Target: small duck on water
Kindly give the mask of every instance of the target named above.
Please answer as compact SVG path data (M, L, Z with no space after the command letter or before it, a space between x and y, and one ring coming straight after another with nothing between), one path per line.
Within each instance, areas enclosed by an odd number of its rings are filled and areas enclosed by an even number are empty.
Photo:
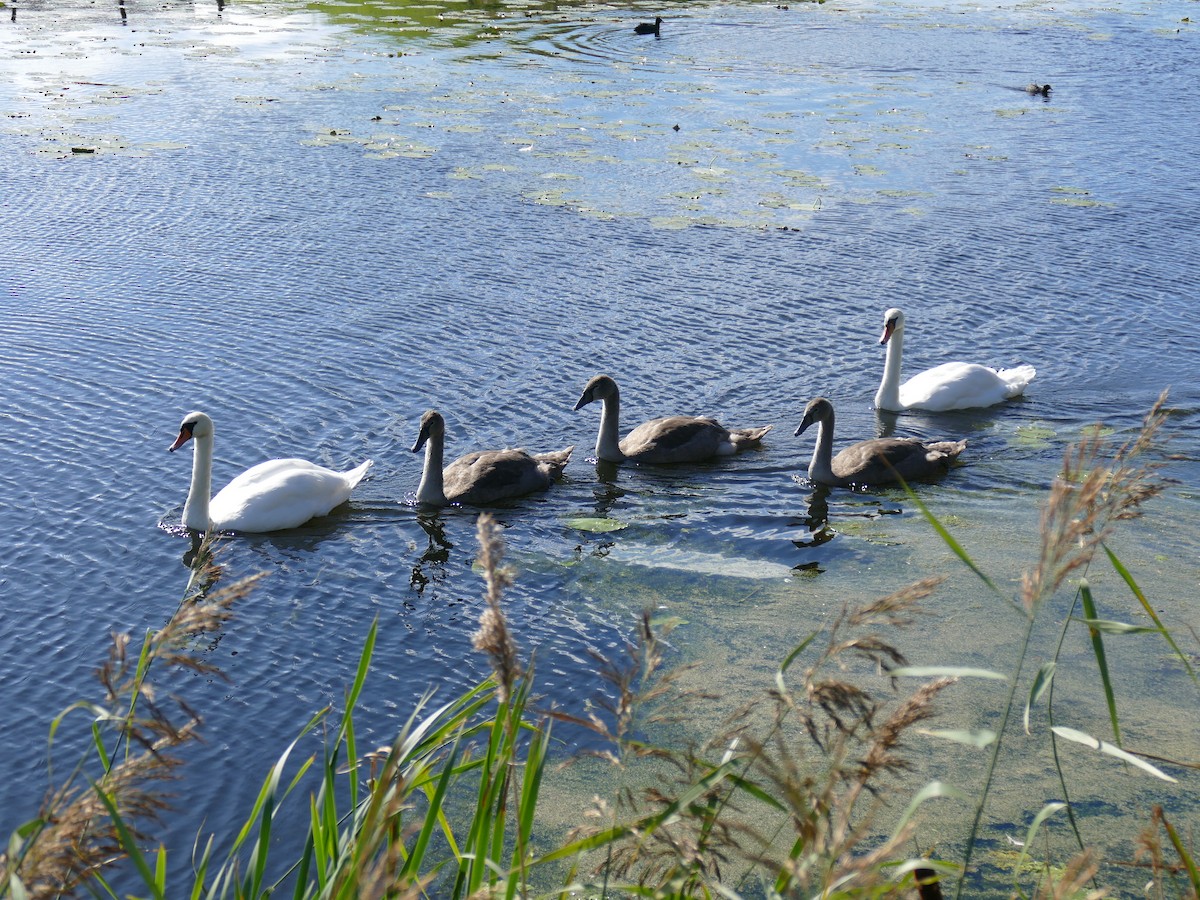
M1027 93L1034 95L1049 96L1052 89L1050 84L1040 85L1036 83L1030 83L1025 89Z
M636 34L659 34L662 21L662 17L657 17L653 23L640 23L634 28Z

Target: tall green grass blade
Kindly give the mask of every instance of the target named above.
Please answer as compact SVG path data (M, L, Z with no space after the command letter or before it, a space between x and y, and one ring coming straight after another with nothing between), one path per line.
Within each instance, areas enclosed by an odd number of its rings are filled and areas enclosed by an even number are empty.
M356 706L367 676L377 637L378 623L377 619L372 621L368 630L361 653L354 681L347 695L345 711L342 726L338 734L336 743L340 744L345 740L347 729L351 728L352 717L350 713Z
M1040 668L1031 686L1029 696L1024 709L1024 729L1026 734L1030 734L1030 714L1032 706L1038 703L1047 690L1052 686L1056 663L1052 661L1047 661Z
M1172 844L1184 865L1189 877L1194 894L1200 895L1200 871L1197 867L1195 860L1184 845L1174 827L1159 810L1159 816Z
M111 761L104 745L103 739L98 721L94 720L91 726L93 744L96 750L97 755L106 774L111 771Z
M798 656L817 638L821 631L814 631L789 653L779 667L777 672L776 679L782 690L782 676L787 670Z
M160 846L157 856L155 875L155 883L158 893L165 895L166 890L167 852L165 847Z
M480 783L470 831L463 858L467 864L461 880L462 896L472 896L480 887L487 872L486 863L490 856L494 831L493 822L502 815L502 803L508 757L506 731L509 703L498 703L498 708L491 725L481 772Z
M429 812L425 816L420 830L400 873L402 883L405 878L413 880L419 875L432 834L439 818L433 811L442 812L445 798L452 780L452 771L459 752L459 747L456 743L452 748L438 780L433 795L429 797Z
M194 847L192 860L194 875L190 900L198 900L203 896L207 877L208 868L210 864L214 840L211 835L206 843L204 851L199 861L195 860L195 849Z
M274 819L275 795L273 790L266 798L259 821L259 833L255 844L252 861L245 883L245 897L254 898L259 896L265 876L265 869L270 849L270 840Z
M121 815L113 799L96 782L92 782L92 789L104 805L115 828L121 847L133 863L144 883L156 900L166 900L164 893L160 890L154 873L151 869L135 837Z
M995 730L998 738L992 745L985 776L979 795L966 843L960 876L955 886L955 900L961 900L966 886L967 877L971 870L971 861L974 854L985 809L993 785L1006 730L1014 708L1016 693L1029 648L1036 619L1033 615L1025 616L1025 624L1012 674L1008 679L1009 687L1005 703Z
M1182 663L1194 683L1200 684L1200 680L1187 657L1181 650L1158 616L1131 574L1106 544L1101 544L1115 571L1120 575L1139 602L1149 617L1155 624L1176 655Z
M530 843L533 834L534 816L537 806L550 737L550 724L548 720L531 740L526 752L524 776L516 819L517 829L506 892L506 900L514 900L519 882L523 894L528 893L525 889L525 871ZM521 879L513 878L511 872L521 872Z
M1121 744L1120 727L1114 692L1101 633L1093 624L1089 624L1088 628L1094 655L1096 659L1105 695L1115 742L1119 747ZM1080 584L1080 598L1085 617L1092 622L1098 618L1095 602L1087 580L1083 579Z
M982 571L962 546L923 503L917 495L906 482L901 480L901 484L909 497L942 540L961 561L998 597L1024 614L1024 610L1014 601L1000 590L986 573Z
M1062 726L1053 726L1052 731L1061 737L1086 746L1129 763L1141 769L1154 776L1170 783L1177 783L1176 779L1163 772L1144 760L1115 746L1078 730Z
M267 796L274 793L277 789L284 767L298 743L310 731L325 717L329 710L325 708L313 716L293 741L287 747L272 768L258 794L249 816L237 835L230 850L231 854L235 853L247 840L261 811ZM286 793L294 789L302 776L315 761L310 756L303 764L288 786Z
M1059 810L1066 808L1067 804L1059 802L1053 802L1045 805L1033 819L1027 831L1020 855L1014 868L1014 874L1012 884L1012 895L1018 895L1018 880L1030 847L1034 842L1037 832L1044 821Z
M1104 634L1117 636L1135 634L1161 634L1160 629L1150 626L1141 626L1123 622L1082 617L1076 617L1071 620L1083 624L1091 630Z
M898 837L921 806L929 800L945 798L965 801L969 799L963 791L951 785L938 781L928 783L915 794L897 823L892 835L893 839Z

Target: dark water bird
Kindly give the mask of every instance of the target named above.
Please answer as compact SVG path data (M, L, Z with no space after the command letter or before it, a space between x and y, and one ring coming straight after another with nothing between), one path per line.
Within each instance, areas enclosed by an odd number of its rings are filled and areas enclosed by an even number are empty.
M601 422L596 445L596 454L599 459L610 462L681 463L696 462L733 454L744 449L759 446L762 438L773 426L744 429L727 429L710 417L673 416L654 419L639 425L623 439L618 439L620 399L616 382L608 375L597 375L589 381L575 406L575 410L598 400L602 402Z
M214 435L212 419L203 412L194 411L183 418L177 439L168 449L173 452L189 441L194 441L193 469L190 487L183 513L183 525L196 533L211 530L262 533L298 527L315 517L325 515L349 499L351 492L372 465L369 459L350 471L339 472L296 458L276 459L257 464L236 477L215 496L210 498Z
M660 32L661 24L663 20L662 17L657 17L653 23L640 23L634 28L636 34L653 34L658 35Z
M975 363L948 362L918 373L901 385L900 381L905 325L904 314L899 308L890 308L884 314L884 329L879 343L888 346L883 376L875 398L875 407L896 412L908 409L943 411L991 406L1020 395L1037 374L1033 366L1023 365L998 370Z
M483 505L545 489L558 479L570 458L573 448L539 454L531 454L522 449L487 450L469 453L459 458L443 469L445 422L442 414L429 409L422 416L418 438L411 450L415 453L425 446L426 452L423 473L416 497L419 503L442 506L452 503Z
M834 407L825 397L816 397L808 403L801 423L794 433L798 436L816 422L819 428L816 445L808 470L810 481L831 486L872 485L890 483L902 478L907 481L943 474L966 447L966 441L923 442L917 439L875 438L853 444L833 456Z
M1026 92L1034 95L1049 96L1052 89L1051 85L1049 84L1040 85L1036 83L1031 83L1024 88Z

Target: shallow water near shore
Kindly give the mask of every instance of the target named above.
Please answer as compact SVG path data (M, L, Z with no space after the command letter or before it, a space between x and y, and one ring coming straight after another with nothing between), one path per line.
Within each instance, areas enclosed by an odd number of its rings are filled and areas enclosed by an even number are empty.
M204 408L216 421L215 487L264 458L295 455L340 468L376 461L351 504L294 532L223 540L218 557L226 578L269 573L208 652L229 678L184 686L207 721L162 834L182 863L198 829L225 831L245 816L267 766L320 707L340 704L370 622L380 623L375 667L363 698L361 746L389 740L427 687L458 691L488 671L469 643L481 606L472 510L426 514L412 504L422 460L410 452L421 412L434 406L447 417L447 455L493 446L577 447L561 485L497 509L519 577L508 598L513 627L549 701L576 711L603 689L591 654L619 655L641 608L681 619L671 646L734 706L767 684L779 660L842 607L938 572L952 575L903 647L914 663L1009 667L1020 621L965 571L900 489L819 490L804 478L814 436L792 436L807 399L822 394L837 405L837 444L883 433L969 440L961 465L919 495L999 584L1011 589L1037 555L1038 509L1067 445L1100 421L1117 441L1131 435L1161 390L1170 387L1170 491L1113 542L1165 621L1185 636L1198 581L1200 398L1195 335L1197 118L1186 112L1200 36L1187 3L940 5L865 2L779 5L695 3L671 8L659 38L632 34L656 9L592 5L27 3L0 8L0 234L4 249L0 432L0 597L6 728L0 834L32 817L45 786L42 754L49 718L94 687L108 632L154 628L170 615L187 578L178 526L191 458L165 452L187 410ZM596 407L571 412L586 379L603 370L621 383L624 426L675 411L716 415L728 426L775 424L763 448L707 465L665 468L595 464ZM908 373L951 359L1038 368L1027 397L988 410L878 417L870 404L882 370L882 311L906 309ZM1114 642L1130 744L1169 756L1195 756L1195 696L1160 640L1144 635ZM1087 836L1121 859L1154 801L1195 806L1194 780L1167 787L1076 749L1080 801L1106 804ZM1042 740L1013 737L1009 787L985 821L997 853L1058 790ZM1072 726L1104 737L1107 717L1082 634L1068 649ZM918 748L919 775L972 785L985 757L932 739ZM967 682L946 696L943 727L982 728L1002 703L1000 690ZM1140 606L1113 574L1089 571L1106 617L1141 622ZM963 810L942 820L944 847L962 839ZM1053 84L1049 98L1025 93L1030 80ZM591 787L559 801L577 812Z

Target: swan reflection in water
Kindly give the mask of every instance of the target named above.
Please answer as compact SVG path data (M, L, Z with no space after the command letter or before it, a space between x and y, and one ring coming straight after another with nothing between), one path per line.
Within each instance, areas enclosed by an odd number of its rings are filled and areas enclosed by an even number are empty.
M416 516L418 523L427 536L428 540L427 547L413 566L409 584L418 595L422 594L427 586L444 582L447 578L447 565L453 545L445 536L444 525L438 514Z
M791 524L802 525L810 530L808 537L803 539L793 539L793 543L799 548L817 547L832 540L838 533L829 526L829 515L828 498L832 490L828 485L816 484L808 502L807 513L802 520Z

